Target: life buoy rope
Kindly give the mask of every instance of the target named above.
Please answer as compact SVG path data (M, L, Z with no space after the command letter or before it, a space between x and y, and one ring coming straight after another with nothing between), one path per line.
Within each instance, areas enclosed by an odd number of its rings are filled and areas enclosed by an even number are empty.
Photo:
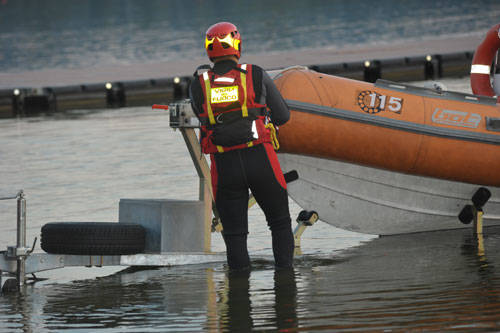
M491 83L490 79L491 65L495 56L496 56L497 52L500 47L500 23L491 28L487 33L485 38L481 44L478 47L476 51L472 62L470 80L473 93L477 95L492 96L496 95ZM499 97L498 96L500 102L500 95Z

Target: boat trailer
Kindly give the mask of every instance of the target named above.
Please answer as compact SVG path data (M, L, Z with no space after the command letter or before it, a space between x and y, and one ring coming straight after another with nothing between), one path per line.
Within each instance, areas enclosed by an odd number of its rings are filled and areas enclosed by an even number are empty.
M30 247L27 246L26 235L26 195L22 189L15 195L0 197L0 200L17 200L17 212L16 245L7 247L6 251L0 251L0 292L18 291L27 285L41 280L35 274L40 272L62 268L78 266L83 267L126 266L152 267L221 262L226 262L225 253L211 253L211 232L220 232L222 228L212 195L209 164L203 154L195 131L199 126L199 122L192 109L190 104L188 100L164 106L156 105L152 107L169 110L170 127L181 132L199 177L199 201L159 199L119 199L119 223L132 223L141 225L145 230L145 246L144 253L103 255L97 254L34 253L37 236ZM306 228L314 224L318 219L318 214L313 211L302 211L297 218L297 225L294 231L295 245L295 255L301 255L300 238ZM298 178L297 172L285 173L285 181L290 182ZM250 195L249 208L257 202ZM42 227L42 249L43 247L44 235Z

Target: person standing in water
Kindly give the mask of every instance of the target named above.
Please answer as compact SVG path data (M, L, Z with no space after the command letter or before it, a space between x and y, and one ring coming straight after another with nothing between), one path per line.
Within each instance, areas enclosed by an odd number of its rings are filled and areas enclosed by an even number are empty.
M290 116L289 108L268 74L260 66L249 64L238 64L241 53L241 36L234 24L227 22L221 22L211 26L206 32L205 49L214 67L206 65L198 67L194 75L195 79L190 86L190 95L193 108L201 123L200 141L203 153L210 154L213 193L223 228L222 234L226 246L228 266L232 269L244 269L250 267L250 260L247 247L248 223L248 203L250 190L264 213L272 235L272 247L276 267L293 267L294 240L291 225L286 184L273 144L277 142L275 127L287 122Z

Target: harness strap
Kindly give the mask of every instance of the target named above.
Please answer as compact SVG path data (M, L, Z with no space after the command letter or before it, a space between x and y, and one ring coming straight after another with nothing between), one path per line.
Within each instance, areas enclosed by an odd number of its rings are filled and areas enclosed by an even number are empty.
M241 71L243 72L240 73L241 81L244 93L244 100L242 106L242 116L244 117L248 117L247 100L247 93L246 74L247 64L242 64L241 67L245 72Z
M249 116L249 112L247 104L247 80L246 76L247 72L247 64L242 64L238 69L240 72L241 85L243 89L243 102L241 106L242 117L245 118ZM203 78L205 86L206 98L206 109L210 125L215 125L216 123L214 115L211 104L211 85L208 72L203 72ZM280 147L276 137L276 132L272 124L270 123L264 126L270 130L271 137L271 141L273 146L276 150ZM223 146L215 145L216 148L219 153L222 153L226 151ZM254 140L246 143L246 147L254 147ZM225 82L223 77L218 81Z
M203 72L203 77L205 85L206 99L205 103L207 108L207 112L210 124L214 125L215 124L216 124L215 120L210 101L211 99L211 89L209 77L208 72Z

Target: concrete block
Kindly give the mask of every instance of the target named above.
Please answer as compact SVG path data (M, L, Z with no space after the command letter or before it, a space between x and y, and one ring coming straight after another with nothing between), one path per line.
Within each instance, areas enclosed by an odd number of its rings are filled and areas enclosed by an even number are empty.
M134 223L142 225L146 230L146 253L179 252L203 252L204 248L204 222L203 218L204 206L202 201L196 201L165 199L120 199L119 208L119 222L124 223Z

